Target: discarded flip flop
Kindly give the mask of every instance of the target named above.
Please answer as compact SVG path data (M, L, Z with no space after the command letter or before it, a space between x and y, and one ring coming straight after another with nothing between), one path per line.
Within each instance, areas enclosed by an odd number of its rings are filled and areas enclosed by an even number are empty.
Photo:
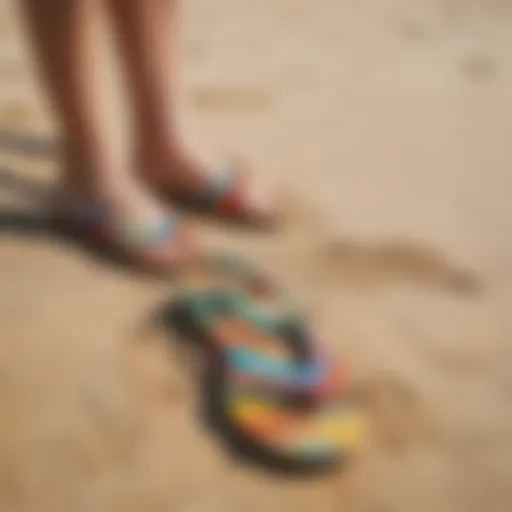
M331 365L327 357L319 351L317 346L303 330L296 319L278 315L271 315L243 293L231 290L215 289L210 291L181 294L175 306L176 318L181 320L181 325L197 339L205 343L224 367L228 367L234 378L251 383L253 387L263 386L267 388L272 387L278 392L284 393L290 391L311 398L327 393L332 388ZM339 385L348 381L348 367L340 364L336 374Z
M207 343L216 362L216 402L223 415L243 440L281 463L296 467L322 467L329 466L342 459L357 442L360 422L356 412L342 402L340 406L334 407L348 391L348 368L344 363L332 367L326 358L318 355L307 338L297 336L289 326L298 325L285 316L271 315L243 293L230 290L214 289L208 292L191 292L180 297L177 308L178 316L191 335Z
M284 390L301 390L302 396L309 395L309 402L328 393L333 381L329 376L332 372L332 363L320 344L309 331L304 314L285 291L277 285L276 281L247 262L229 255L220 254L197 261L199 265L188 267L188 273L182 272L178 304L189 325L195 324L196 337L209 340L209 348L227 355L222 360L235 362L244 381L250 380L255 384ZM344 378L340 379L348 383L348 365L338 365L335 374ZM294 368L287 373L284 369L292 358ZM229 352L226 344L233 339L238 340ZM229 312L230 322L225 321ZM221 317L224 322L217 322Z

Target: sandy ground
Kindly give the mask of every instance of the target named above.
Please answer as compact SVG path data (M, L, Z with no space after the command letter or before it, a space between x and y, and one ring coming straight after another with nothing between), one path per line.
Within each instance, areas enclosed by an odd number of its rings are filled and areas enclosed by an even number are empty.
M181 512L319 511L406 512L509 512L512 507L512 323L507 316L512 306L512 252L510 191L512 187L512 5L506 0L217 0L187 0L180 49L183 59L183 106L190 127L219 152L239 152L264 176L284 184L295 195L290 224L282 236L268 237L222 231L212 226L201 229L206 246L230 248L261 261L296 292L335 351L349 358L374 407L372 438L354 465L344 473L315 480L285 480L237 463L197 419L196 368L161 340L162 334L145 328L149 315L172 291L172 282L154 282L102 263L71 244L50 236L38 220L56 167L51 145L55 132L19 31L16 0L1 0L0 9L0 508L4 512L174 511ZM115 88L117 69L107 60L105 81L114 133L122 135L124 123ZM412 404L403 400L403 389L413 392Z

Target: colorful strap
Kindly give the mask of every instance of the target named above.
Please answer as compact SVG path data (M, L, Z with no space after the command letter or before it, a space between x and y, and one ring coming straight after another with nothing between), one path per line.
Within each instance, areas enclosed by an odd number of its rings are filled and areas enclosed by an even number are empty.
M326 363L322 360L316 360L306 363L301 363L292 359L286 360L266 356L244 348L232 348L226 352L226 360L233 368L242 373L245 373L252 377L267 381L272 381L278 384L292 387L296 386L302 388L315 386L324 376L326 372Z
M226 288L217 287L206 291L197 292L193 291L191 292L183 291L181 298L181 303L191 311L198 320L206 325L210 322L222 317L231 316L235 316L240 317L257 327L264 332L271 335L279 334L280 330L284 327L285 322L291 322L296 318L287 311L280 314L271 314L263 310L256 302L240 291Z
M231 419L240 429L266 447L271 448L274 453L309 461L327 459L353 451L362 441L365 431L365 419L361 413L346 401L336 401L332 407L323 408L313 413L298 413L277 403L272 394L266 397L254 397L241 393L232 393L228 399L228 409Z
M210 209L214 209L216 204L224 197L231 192L239 176L235 169L230 167L224 167L213 173L206 187L198 198L202 206L208 207Z
M268 396L269 392L277 399L282 397L282 402L286 404L290 403L290 397L294 403L294 398L314 398L315 408L322 407L331 402L333 397L340 396L344 396L348 390L349 378L349 370L346 364L340 363L334 366L326 368L323 375L315 381L305 382L300 386L277 380L263 379L246 372L234 373L227 382L228 387L238 391L241 391L252 396ZM288 394L292 391L292 395ZM307 404L312 402L304 402Z
M125 245L134 246L152 246L167 243L177 232L179 228L179 222L174 218L166 216L156 220L148 221L127 221L119 223L115 222L113 217L111 208L106 204L101 202L95 202L83 207L74 215L73 222L79 229L88 231L97 238L113 238L120 241Z
M123 241L127 244L134 246L142 246L140 247L154 246L162 244L167 244L172 237L176 235L179 229L179 223L169 215L160 219L149 221L128 222L123 224L120 230Z
M236 216L243 208L243 199L240 195L241 192L240 187L243 176L239 170L234 167L227 167L225 166L214 172L204 190L200 192L193 201L196 207L206 213L212 213L225 218Z
M214 341L223 351L224 359L233 374L231 381L235 387L237 381L244 387L249 386L254 389L259 385L268 390L271 384L275 393L286 392L313 393L318 401L327 392L327 381L330 371L328 361L316 349L314 342L309 337L298 341L287 336L283 327L292 322L277 315L271 316L261 310L255 302L250 300L240 292L223 289L215 289L208 292L196 293L189 293L184 299L186 306L204 331L214 331L216 321L229 321L229 315L238 316L256 327L259 331L276 339L276 343L289 345L289 356L274 356L247 347L247 340L233 339L218 339Z

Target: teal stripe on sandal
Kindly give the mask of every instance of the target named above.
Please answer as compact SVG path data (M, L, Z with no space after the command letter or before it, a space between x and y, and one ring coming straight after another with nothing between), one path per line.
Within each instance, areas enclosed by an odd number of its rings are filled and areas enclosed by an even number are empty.
M230 168L224 168L214 173L213 174L205 188L197 197L195 201L196 204L203 209L209 210L214 209L216 205L225 195L229 194L237 178L237 173Z
M166 243L177 233L179 226L179 222L169 217L149 222L132 222L124 224L120 229L120 235L125 243L136 246L148 246Z
M273 380L288 385L308 386L319 381L322 377L324 373L324 365L320 362L303 364L291 361L283 361L261 355L249 350L237 348L233 348L227 351L226 355L228 363L241 372L249 374L265 380Z

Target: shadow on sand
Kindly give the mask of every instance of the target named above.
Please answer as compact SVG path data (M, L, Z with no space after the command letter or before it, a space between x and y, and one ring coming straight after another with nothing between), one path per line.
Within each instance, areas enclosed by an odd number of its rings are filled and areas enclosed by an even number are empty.
M142 273L141 269L128 261L115 251L92 245L76 234L58 225L49 214L49 206L52 190L51 186L36 179L25 176L11 168L0 166L0 192L6 192L14 197L19 197L34 207L22 207L6 206L0 202L0 236L10 235L40 239L63 246L70 246L84 251L91 257L100 263L121 270ZM53 159L57 156L59 148L59 141L51 138L35 134L26 133L0 128L0 152L17 154L27 158L48 159Z
M50 243L83 251L94 260L101 264L107 265L118 270L142 273L141 268L123 258L121 254L106 247L101 247L89 243L76 233L58 224L51 216L49 212L49 203L51 195L51 187L43 184L34 179L19 175L12 170L0 166L0 192L7 192L13 196L23 198L24 201L34 205L29 207L6 206L0 202L0 237L7 236L23 237L43 240Z
M58 230L51 222L43 206L48 203L51 191L50 187L36 180L19 174L13 169L0 165L0 192L5 192L14 197L19 197L35 206L34 208L21 208L6 206L0 203L0 235L12 235L46 239L52 242L70 243L72 237ZM40 136L0 129L0 152L15 153L25 157L50 158L55 156L57 145L50 139Z
M48 158L52 158L57 154L59 146L58 141L47 137L19 132L0 128L0 151L17 153L27 157Z

